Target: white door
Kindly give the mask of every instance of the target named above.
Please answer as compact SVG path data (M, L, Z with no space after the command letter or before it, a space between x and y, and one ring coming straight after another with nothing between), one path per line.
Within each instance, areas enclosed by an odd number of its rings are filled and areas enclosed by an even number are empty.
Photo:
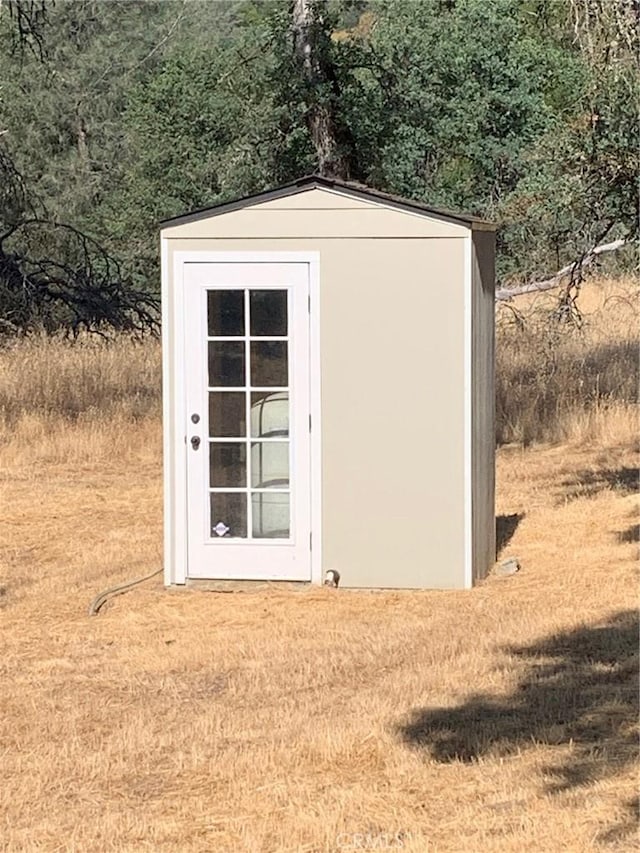
M310 532L310 499L309 265L305 263L184 263L187 492L188 577L218 579L262 579L310 581L311 577Z

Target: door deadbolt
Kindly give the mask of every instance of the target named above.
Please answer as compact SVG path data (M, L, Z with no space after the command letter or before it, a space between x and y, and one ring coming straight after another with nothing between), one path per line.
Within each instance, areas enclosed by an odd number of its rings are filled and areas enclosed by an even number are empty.
M195 413L191 415L191 421L195 424L197 424L200 420L200 418L199 414Z
M194 435L191 439L191 444L194 450L196 450L199 448L201 441L200 437Z

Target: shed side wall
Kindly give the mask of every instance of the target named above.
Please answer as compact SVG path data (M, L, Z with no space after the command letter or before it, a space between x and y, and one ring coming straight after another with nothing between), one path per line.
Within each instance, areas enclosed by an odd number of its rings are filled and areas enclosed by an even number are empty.
M463 313L464 240L373 241L321 247L323 428L323 553L327 568L338 568L347 587L459 587L464 584Z
M495 399L494 374L495 344L495 320L494 273L495 235L491 232L473 232L472 298L472 543L472 569L474 582L485 577L496 559L495 520Z
M169 239L169 271L173 270L173 251L242 252L320 252L321 334L323 569L337 568L346 587L447 588L464 586L463 315L464 239L342 239Z

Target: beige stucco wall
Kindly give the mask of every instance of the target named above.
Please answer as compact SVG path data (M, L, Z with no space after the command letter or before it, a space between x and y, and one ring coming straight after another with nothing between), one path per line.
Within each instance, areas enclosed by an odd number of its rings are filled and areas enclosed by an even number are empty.
M494 384L495 328L494 265L495 237L492 232L474 232L473 237L472 284L472 479L473 581L483 578L493 565L496 556L495 521L495 391Z
M253 225L243 237L229 238L236 226L225 222L233 213L164 230L170 272L175 251L320 252L320 311L322 419L322 535L323 569L338 568L344 587L448 588L464 586L464 303L465 247L469 231L461 226L384 209L375 233L385 238L363 236L371 227L363 225L363 205L332 210L309 208L309 199L294 213L299 237L272 237L276 224ZM261 222L270 223L270 215L263 211ZM280 212L272 215L282 222Z

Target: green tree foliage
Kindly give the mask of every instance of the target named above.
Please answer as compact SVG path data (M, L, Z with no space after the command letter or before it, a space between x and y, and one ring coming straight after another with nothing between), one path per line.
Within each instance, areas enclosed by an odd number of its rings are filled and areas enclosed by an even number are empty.
M277 147L277 120L271 98L256 85L264 75L264 64L269 62L269 54L264 52L260 29L254 28L242 42L228 46L223 38L208 45L186 46L172 55L156 73L133 88L129 95L124 124L128 160L122 184L109 200L115 237L124 244L131 239L134 252L149 259L155 257L156 230L159 219L265 185L273 178Z
M155 23L155 40L161 39L162 51L151 48L154 60L148 63L149 45L140 50L144 58L131 68L131 56L120 80L121 93L113 123L114 138L107 147L109 167L94 218L99 231L140 285L157 287L157 229L160 218L247 191L272 180L277 156L277 119L268 96L263 97L264 68L270 61L262 19L268 8L245 3L223 3L160 3L155 11L150 4L135 4L138 10L144 5L145 29L149 33L148 18L160 13L168 30L166 38ZM123 22L118 27L127 47L131 48L130 38L123 35ZM97 142L96 150L104 153L105 146ZM111 14L119 13L115 3Z
M57 3L48 9L43 33L47 53L42 58L33 54L23 54L18 65L15 56L5 49L0 50L0 69L3 79L3 120L7 130L5 141L17 169L51 216L59 218L72 216L76 225L100 224L98 209L106 188L111 188L123 156L121 115L124 109L129 88L145 73L149 73L161 59L162 39L180 19L174 4L146 3L102 3L94 0Z
M606 239L633 237L637 232L638 180L640 173L640 90L638 25L633 2L624 0L572 0L572 14L559 17L548 16L546 36L579 63L580 82L570 108L554 114L550 128L525 154L526 170L515 188L500 208L506 258L505 271L517 278L536 277L550 268L560 268Z
M89 0L54 5L28 0L9 0L8 12L0 21L0 64L3 138L0 159L4 167L5 181L0 216L0 312L6 328L27 329L38 324L50 329L92 327L105 323L121 328L140 328L153 323L153 299L137 289L108 247L108 225L100 215L101 198L114 179L121 154L119 116L123 110L127 84L140 66L152 60L167 17L158 4L104 4ZM133 33L139 35L133 46L129 40Z
M112 262L108 279L121 279L132 292L157 291L157 223L162 218L276 185L319 169L437 205L462 209L496 220L500 224L499 269L504 283L550 273L606 238L634 234L639 164L637 34L634 0L373 0L230 0L218 3L60 0L52 8L22 0L24 11L35 13L21 24L30 50L15 51L16 18L0 17L0 126L5 182L0 192L0 234L12 231L2 244L5 254L26 245L24 219L39 219L67 224L56 236L44 225L31 230L28 252L64 263L78 255L77 235L90 234Z
M426 196L433 202L462 208L484 215L493 215L505 193L514 187L526 168L523 161L526 151L549 127L555 114L567 108L576 94L576 72L573 59L530 27L518 0L469 0L451 4L430 0L412 6L401 2L381 4L380 23L372 40L372 52L379 57L378 79L383 100L381 116L386 119L378 140L382 150L381 179L404 194Z

